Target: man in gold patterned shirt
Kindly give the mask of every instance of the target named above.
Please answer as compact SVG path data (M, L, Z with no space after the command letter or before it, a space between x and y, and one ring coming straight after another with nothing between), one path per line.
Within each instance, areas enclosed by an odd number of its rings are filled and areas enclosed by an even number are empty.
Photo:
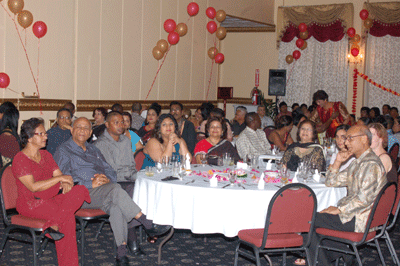
M364 232L367 220L373 204L380 191L387 182L385 170L380 160L370 148L372 135L366 126L361 126L357 125L350 128L347 132L345 144L349 150L339 152L335 161L330 167L327 173L325 185L333 187L347 187L347 196L338 201L337 207L331 206L317 214L315 222L315 227L352 232ZM338 257L343 256L347 266L355 264L354 256L330 251L320 250L318 259L319 265L331 265L332 261ZM312 261L314 258L315 250L318 239L318 235L314 231L311 243L310 250ZM345 170L339 172L340 165L347 160L352 154L357 158ZM329 245L343 249L347 247L346 245L331 241L324 241L323 245Z

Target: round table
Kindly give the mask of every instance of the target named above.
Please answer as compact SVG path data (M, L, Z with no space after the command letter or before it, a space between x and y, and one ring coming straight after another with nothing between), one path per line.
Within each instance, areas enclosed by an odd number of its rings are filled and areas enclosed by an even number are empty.
M168 170L150 177L143 171L138 172L133 199L140 207L147 217L157 224L167 224L179 229L188 229L195 233L202 234L221 233L228 237L235 237L241 229L264 228L269 201L278 189L278 184L266 183L263 190L258 189L257 184L249 177L246 183L241 186L236 185L223 188L229 181L218 182L218 187L211 187L207 177L207 172L211 169L223 171L224 167L206 166L192 165L193 173L183 177L183 180L161 181L164 177L172 175ZM330 206L335 206L339 199L346 195L346 187L338 188L327 187L321 183L307 183L316 194L318 202L318 211Z

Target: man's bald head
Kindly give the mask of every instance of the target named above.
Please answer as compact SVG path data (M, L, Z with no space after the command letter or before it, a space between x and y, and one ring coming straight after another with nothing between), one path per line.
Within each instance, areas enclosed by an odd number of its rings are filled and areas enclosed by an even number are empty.
M364 125L354 125L356 126L352 126L347 132L346 134L347 140L346 138L345 144L350 152L353 153L356 158L359 158L364 152L370 148L372 136L371 133L368 128Z
M362 135L366 135L368 141L368 145L371 145L372 137L372 135L369 129L366 125L358 125L358 124L353 126L348 130L353 129L358 134Z
M92 133L91 124L89 120L88 119L84 117L80 117L74 121L73 126L71 130L72 138L78 145L85 149L85 144L86 142L90 137Z

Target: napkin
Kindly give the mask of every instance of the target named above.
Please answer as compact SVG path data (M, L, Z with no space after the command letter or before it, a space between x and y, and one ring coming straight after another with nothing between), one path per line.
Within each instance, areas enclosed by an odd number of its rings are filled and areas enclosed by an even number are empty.
M299 181L297 177L298 173L298 171L296 171L293 180L292 178L292 183L299 183Z
M271 170L272 168L272 160L268 160L267 164L266 165L266 170Z
M190 160L190 156L188 152L186 155L185 165L185 169L188 170L192 169L191 168Z
M263 190L265 186L264 175L264 174L263 172L259 180L258 185L258 189L259 189Z
M216 174L214 174L210 180L210 187L217 187L218 185L218 179L216 178Z
M318 171L318 169L315 169L315 173L313 175L313 179L317 182L319 183L320 181L320 177L321 177Z
M237 162L237 168L240 169L247 170L248 166L247 163L245 163Z

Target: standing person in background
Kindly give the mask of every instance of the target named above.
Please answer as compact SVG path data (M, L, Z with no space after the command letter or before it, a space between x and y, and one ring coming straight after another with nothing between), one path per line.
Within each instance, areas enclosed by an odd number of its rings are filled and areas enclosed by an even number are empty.
M11 107L2 114L2 118L0 126L0 158L1 156L0 166L3 166L12 160L16 154L20 151L20 139L17 132L18 128L19 112L16 108Z
M56 151L57 147L66 141L72 136L70 130L73 128L71 127L72 121L72 115L68 109L65 108L61 109L57 112L57 127L54 127L47 131L47 143L46 150L53 156Z
M257 108L257 113L259 116L261 120L261 127L262 131L265 127L269 126L273 126L275 125L273 120L270 117L266 116L266 109L264 105L259 105Z
M173 100L170 104L170 113L175 119L178 124L179 133L180 135L186 143L188 149L191 154L193 154L196 143L196 132L193 123L187 120L183 117L183 106L180 102L174 101Z
M233 134L234 137L238 137L242 131L246 128L246 124L245 117L247 113L247 111L246 107L242 106L238 106L236 109L234 119L231 121Z
M343 103L339 102L328 102L328 95L324 90L319 90L313 94L313 101L315 101L317 105L317 109L313 111L311 115L310 120L316 123L318 133L326 132L326 136L333 138L337 127L342 124L350 124L350 116L346 108Z
M137 131L142 127L145 120L145 118L141 116L142 107L141 103L134 103L131 108L132 112L131 116L132 120L131 126L130 127L136 131Z

